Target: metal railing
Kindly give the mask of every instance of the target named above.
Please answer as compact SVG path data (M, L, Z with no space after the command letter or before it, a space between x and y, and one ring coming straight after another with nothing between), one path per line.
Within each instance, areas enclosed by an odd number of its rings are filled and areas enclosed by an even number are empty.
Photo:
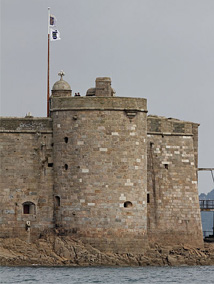
M199 200L200 205L200 209L203 210L211 210L213 209L214 211L214 200Z

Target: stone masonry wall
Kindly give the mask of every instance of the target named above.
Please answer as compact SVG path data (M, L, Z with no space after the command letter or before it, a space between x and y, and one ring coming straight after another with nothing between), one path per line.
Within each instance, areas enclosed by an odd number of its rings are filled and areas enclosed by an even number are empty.
M56 225L76 237L80 238L102 251L121 252L119 253L133 252L137 253L145 249L147 245L147 212L146 197L147 187L146 164L146 99L77 97L71 98L52 98L51 105L51 116L53 120L54 164L54 193L58 201L56 220Z
M51 97L51 118L0 118L0 237L20 237L29 242L38 237L44 230L57 227L60 233L65 233L92 245L102 251L118 253L140 253L150 244L158 243L166 245L187 244L194 246L202 246L203 242L197 186L198 124L154 116L146 116L147 108L145 99L109 97L79 97L55 98ZM30 228L25 226L30 220Z
M159 117L154 117L150 116L148 119L148 133L147 137L148 182L148 238L151 243L174 244L189 244L193 246L202 246L203 244L200 212L198 196L197 181L197 162L196 158L197 154L197 124Z
M37 236L45 229L53 228L53 183L52 150L52 123L51 119L43 118L1 118L0 121L0 237L14 237L18 236L25 240L30 241ZM30 220L30 228L26 231L26 222ZM24 202L28 208L24 209ZM29 209L29 212L25 211Z

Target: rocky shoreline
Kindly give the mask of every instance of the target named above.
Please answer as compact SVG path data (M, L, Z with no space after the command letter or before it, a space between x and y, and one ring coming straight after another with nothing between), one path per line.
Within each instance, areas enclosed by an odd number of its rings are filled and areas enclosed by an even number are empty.
M84 244L80 241L69 236L59 236L52 234L48 234L30 244L17 238L10 238L0 239L0 265L3 266L174 266L197 265L214 265L214 243L205 244L203 249L199 248L194 248L183 246L171 247L155 245L151 247L143 254L136 255L132 254L116 254L104 253L96 249L89 245Z

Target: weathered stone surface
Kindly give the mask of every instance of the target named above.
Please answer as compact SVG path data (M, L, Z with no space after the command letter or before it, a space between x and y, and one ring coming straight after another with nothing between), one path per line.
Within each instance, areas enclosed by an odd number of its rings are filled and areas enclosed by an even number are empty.
M85 96L87 97L73 97L71 98L67 97L63 97L59 98L53 97L51 100L51 112L55 111L76 110L103 110L114 111L121 110L119 111L131 110L139 112L147 112L147 104L146 99L138 98L116 97L89 97Z
M57 110L62 101L54 100L56 109L52 110L53 127L54 175L54 194L61 197L62 204L60 210L60 215L56 216L56 226L71 231L77 237L88 242L93 246L104 251L122 253L143 251L148 243L146 234L147 226L146 190L147 186L146 176L141 174L146 172L146 112L141 110L141 105L145 105L145 99L134 99L108 98L93 98L72 98L66 102L67 111ZM130 119L122 109L133 106L137 112L136 116ZM74 110L76 106L83 100L87 99L88 110ZM112 111L105 109L108 105L105 100L111 101ZM97 104L103 104L103 110L97 110ZM125 207L126 202L130 202L131 207ZM89 109L93 105L96 109ZM67 109L72 106L71 110Z
M53 168L48 166L49 161L53 159L52 154L52 120L46 118L40 119L32 118L34 119L24 118L20 119L8 118L1 118L0 123L2 132L0 134L0 224L0 237L7 237L16 236L23 237L26 241L30 238L38 237L41 231L53 227ZM30 202L34 204L34 208L30 214L24 214L23 203ZM26 224L27 220L31 222L30 235L26 230Z
M167 119L163 117L148 116L148 123L147 148L147 169L149 202L147 206L148 212L148 234L150 243L169 244L169 245L182 244L189 244L193 246L203 246L201 220L198 196L197 181L197 161L194 156L197 156L197 133L195 124L188 122L184 122L173 119Z
M48 118L41 118L35 117L37 118L33 118L25 117L27 118L9 117L0 117L0 133L11 133L15 132L20 133L24 132L26 133L30 132L35 133L52 133L52 119Z

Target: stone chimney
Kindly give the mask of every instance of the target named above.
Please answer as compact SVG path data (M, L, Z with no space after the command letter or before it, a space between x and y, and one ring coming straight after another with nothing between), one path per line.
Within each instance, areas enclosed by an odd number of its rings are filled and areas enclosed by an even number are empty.
M96 78L96 87L95 96L102 97L110 97L112 96L111 79L112 78L106 77L100 77Z

